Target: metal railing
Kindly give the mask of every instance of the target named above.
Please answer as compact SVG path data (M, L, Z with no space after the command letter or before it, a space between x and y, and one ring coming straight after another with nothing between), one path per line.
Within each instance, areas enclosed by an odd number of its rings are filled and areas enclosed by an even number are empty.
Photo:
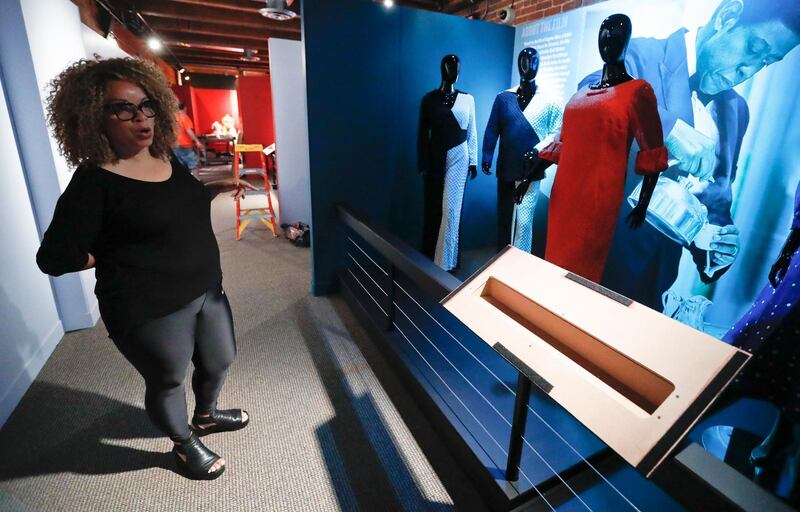
M424 401L429 411L440 411L433 419L439 425L445 425L443 436L464 438L450 443L473 453L466 456L467 463L482 465L484 473L470 471L473 476L484 480L479 487L487 487L486 481L493 481L500 491L486 493L492 508L506 509L526 503L525 510L557 510L562 504L569 503L588 510L596 510L585 494L585 490L601 488L606 495L603 510L646 510L639 501L627 494L641 494L642 488L651 492L664 492L683 508L691 510L789 511L788 506L694 443L686 443L657 471L651 481L636 473L634 480L639 489L630 493L608 476L615 471L635 471L606 447L599 448L590 442L575 442L552 419L568 417L560 407L537 398L532 406L530 381L522 373L512 371L517 385L514 390L499 366L509 364L483 342L470 345L468 330L438 305L439 301L461 284L460 280L441 269L397 237L358 218L344 205L338 207L339 218L347 231L347 266L342 273L353 292L351 296L379 328L375 333L395 346L391 349L401 355L394 361L415 375L418 401ZM569 457L566 465L547 455L555 444ZM514 396L513 411L495 404ZM536 431L526 434L529 413ZM477 372L486 377L482 385L476 377ZM495 470L500 467L506 468L501 475Z

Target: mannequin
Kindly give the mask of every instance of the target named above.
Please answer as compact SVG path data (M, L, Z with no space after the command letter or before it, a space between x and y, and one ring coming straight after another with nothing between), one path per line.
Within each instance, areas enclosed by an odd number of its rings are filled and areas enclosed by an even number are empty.
M460 71L460 63L459 58L455 55L446 55L442 60L440 64L440 71L442 79L439 90L443 95L443 100L448 108L452 108L455 102L457 94L454 85L458 78Z
M490 117L484 135L482 169L485 174L491 174L491 166L497 139L501 139L497 165L497 209L498 227L497 250L511 243L530 253L531 248L533 213L538 197L538 183L532 187L524 203L515 209L514 200L515 186L527 175L524 169L526 153L544 148L552 141L561 124L562 108L539 90L535 81L539 66L539 53L533 48L525 48L518 54L519 87L499 93L495 99ZM512 235L512 217L516 219L516 229Z
M465 92L455 89L454 85L459 76L460 62L458 56L450 54L443 57L440 65L441 83L438 88L426 94L421 101L418 137L418 170L424 177L424 221L422 251L442 268L449 271L456 268L458 261L458 245L461 210L467 178L474 179L477 174L477 139L474 98Z
M524 48L518 56L518 69L520 76L520 84L516 91L519 108L524 111L532 98L536 91L535 77L537 76L540 61L538 53L534 48Z
M601 57L605 63L602 78L598 83L578 91L566 105L562 129L554 142L539 152L539 160L527 178L516 188L515 199L521 203L531 182L543 178L545 169L553 163L560 164L551 195L545 259L595 282L600 281L613 237L616 220L622 202L628 155L633 137L637 140L640 149L636 159L636 172L646 177L639 203L627 218L630 228L638 228L644 222L648 205L659 173L667 168L667 152L664 146L656 99L652 89L646 81L633 79L626 71L624 59L631 32L631 20L623 14L614 14L604 20L599 31L598 44Z
M724 337L724 341L752 353L754 357L736 378L728 391L733 396L745 396L766 400L776 405L780 411L772 430L762 443L751 451L750 462L755 468L756 481L768 488L774 488L779 481L782 469L788 469L789 481L788 500L793 507L800 507L800 386L796 367L800 353L797 334L800 329L800 183L795 193L794 216L788 237L769 274L769 284L765 286L749 310Z
M632 30L631 21L627 16L619 14L610 16L602 23L599 35L599 44L601 57L605 64L600 82L590 85L591 90L611 87L634 79L628 73L624 61ZM647 209L657 184L658 174L651 174L643 177L643 183L638 204L626 218L629 226L634 229L640 227L645 220Z
M601 58L604 62L603 72L600 82L590 85L591 90L612 87L634 79L628 73L624 61L631 35L632 27L630 20L625 14L614 14L605 19L601 25L598 37L598 45Z

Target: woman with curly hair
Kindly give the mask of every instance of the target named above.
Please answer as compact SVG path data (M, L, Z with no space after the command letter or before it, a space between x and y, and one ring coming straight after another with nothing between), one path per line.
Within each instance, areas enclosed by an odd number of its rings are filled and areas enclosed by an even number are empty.
M51 82L52 91L48 99L48 118L63 155L77 169L57 203L54 216L38 250L37 261L43 272L56 276L95 267L97 281L95 292L110 339L145 380L145 408L152 422L175 442L173 450L181 466L194 478L215 479L225 471L225 461L200 442L199 435L242 429L250 420L245 410L218 410L215 403L236 350L231 310L223 289L218 245L211 227L210 202L219 192L234 191L234 198L253 186L234 178L202 184L170 156L175 137L176 100L159 68L149 62L127 58L95 61L82 60L69 67ZM191 384L197 402L190 427L183 382L190 361L195 364Z

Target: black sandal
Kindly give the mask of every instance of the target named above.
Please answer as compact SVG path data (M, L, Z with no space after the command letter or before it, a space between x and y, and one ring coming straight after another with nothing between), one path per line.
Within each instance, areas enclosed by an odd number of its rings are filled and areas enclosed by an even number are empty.
M250 418L249 412L247 420L243 420L243 413L248 412L241 409L231 409L227 410L215 410L211 412L209 416L203 417L195 414L192 420L192 428L198 436L202 436L214 433L240 430L248 425Z
M180 445L176 444L172 450L179 464L191 478L202 480L212 480L217 478L223 474L227 466L223 465L215 471L208 471L221 457L206 447L200 440L196 434L192 432L187 440L180 440ZM184 455L187 460L183 460L180 455Z

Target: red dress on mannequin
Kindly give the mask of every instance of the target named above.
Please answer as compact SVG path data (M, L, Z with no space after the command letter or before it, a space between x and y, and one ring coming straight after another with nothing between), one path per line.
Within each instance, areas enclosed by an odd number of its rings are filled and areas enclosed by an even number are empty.
M650 85L644 80L636 79L603 89L582 89L572 97L565 108L562 129L556 140L541 151L538 157L558 164L549 206L545 259L559 266L595 282L600 281L613 237L616 221L623 201L625 177L632 140L636 139L640 147L635 166L637 174L644 175L659 172L667 168L667 151L663 144L663 136L656 98Z

